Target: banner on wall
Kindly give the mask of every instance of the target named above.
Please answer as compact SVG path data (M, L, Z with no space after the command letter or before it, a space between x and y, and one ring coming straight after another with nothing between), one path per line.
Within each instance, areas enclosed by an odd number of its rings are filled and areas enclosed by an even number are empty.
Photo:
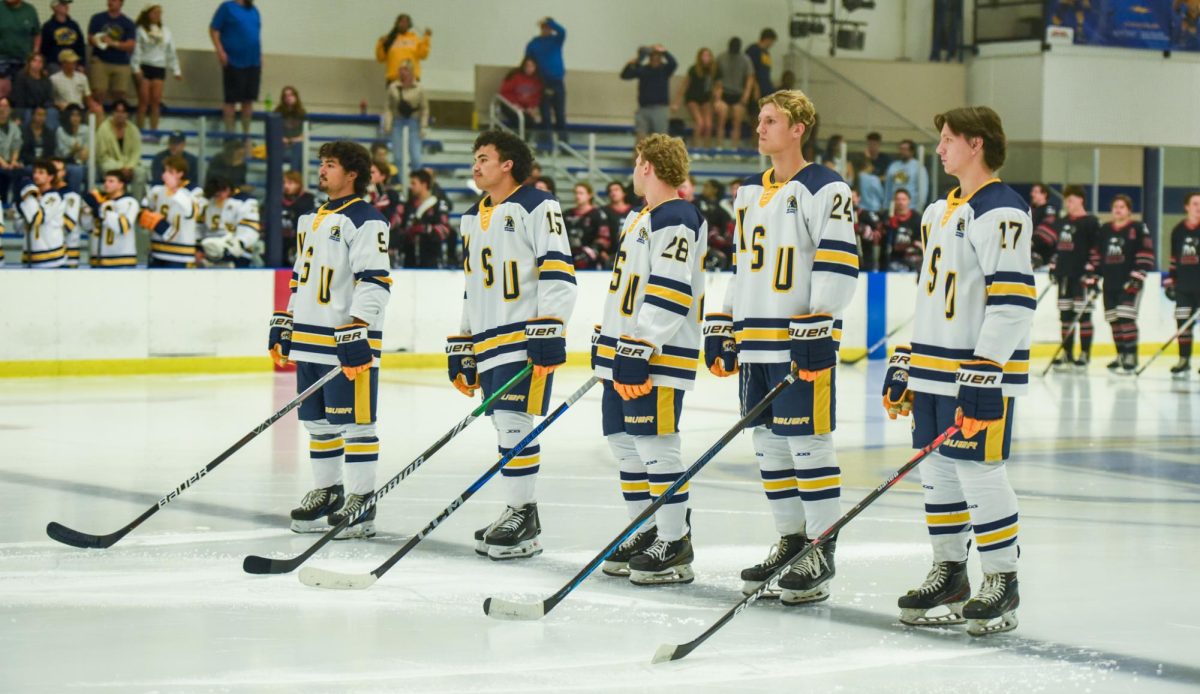
M1052 0L1046 3L1046 25L1049 32L1058 27L1073 29L1076 44L1179 51L1200 51L1200 0Z

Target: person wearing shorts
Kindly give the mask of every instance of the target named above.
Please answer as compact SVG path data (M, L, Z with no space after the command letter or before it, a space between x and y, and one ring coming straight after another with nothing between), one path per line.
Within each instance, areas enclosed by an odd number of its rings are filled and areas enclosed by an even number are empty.
M224 94L223 117L226 131L233 131L235 107L240 104L242 127L243 132L248 133L254 102L258 99L261 75L261 17L252 0L227 0L218 7L210 25L210 34L223 71L223 88Z

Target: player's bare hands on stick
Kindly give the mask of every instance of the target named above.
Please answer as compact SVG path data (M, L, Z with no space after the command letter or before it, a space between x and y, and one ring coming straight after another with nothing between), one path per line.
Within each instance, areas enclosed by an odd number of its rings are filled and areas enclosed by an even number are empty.
M810 382L815 381L823 371L831 369L836 363L836 348L833 336L833 317L829 314L810 314L791 317L789 325L790 348L793 367L799 370L798 374L801 379Z
M477 366L473 351L473 342L470 335L464 336L451 336L447 338L448 372L449 378L455 388L468 397L472 397L479 386Z
M540 317L528 321L525 328L526 347L529 360L534 366L533 373L534 377L544 377L553 372L566 361L565 330L561 320L551 317Z
M334 333L337 350L337 354L343 373L348 380L352 381L361 373L370 369L373 362L373 355L368 339L368 326L366 322L356 318L351 324L337 328Z
M274 311L269 326L268 350L273 360L277 366L281 368L288 365L292 336L293 318L291 313L284 311Z
M705 358L706 364L711 373L719 377L727 377L738 372L737 351L732 316L728 314L713 314L706 315L703 329Z
M632 400L650 394L653 388L649 370L649 361L655 348L649 343L623 335L618 342L615 352L612 371L614 389L623 400Z
M898 347L889 360L889 367L885 375L882 397L884 407L890 419L894 420L899 416L909 416L913 402L913 392L908 389L908 373L910 350L906 347Z
M1001 365L989 360L978 358L961 363L956 377L959 384L957 400L956 424L960 427L964 438L968 439L1004 418L1004 400L1001 386L1003 377L1003 370Z

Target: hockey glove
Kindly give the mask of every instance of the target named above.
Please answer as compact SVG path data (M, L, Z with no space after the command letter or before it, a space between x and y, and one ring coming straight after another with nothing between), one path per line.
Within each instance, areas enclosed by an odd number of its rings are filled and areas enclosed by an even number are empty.
M1175 279L1168 277L1163 280L1162 285L1167 300L1172 302L1176 301Z
M277 366L281 368L288 365L292 336L293 321L292 314L285 311L274 312L269 324L269 330L268 349L271 356Z
M595 371L599 341L601 334L601 325L596 324L591 337L590 360L590 368Z
M550 317L542 317L529 320L525 327L526 348L529 359L534 364L534 376L542 377L554 371L566 361L565 330L561 320Z
M728 314L715 313L706 315L703 330L705 357L706 364L711 373L719 377L727 377L738 372L737 351L732 316Z
M1123 289L1126 294L1135 295L1139 293L1143 286L1143 280L1136 277L1132 277L1123 284Z
M649 370L649 361L654 351L654 346L649 343L626 336L622 336L616 347L612 371L614 388L623 400L630 400L647 395L652 391L652 383Z
M473 351L473 342L471 336L451 336L447 338L446 352L448 356L448 372L449 378L455 388L468 397L472 397L479 386L477 367Z
M370 369L373 362L373 356L368 339L368 325L360 320L353 323L337 328L334 333L338 359L344 375L348 380L353 381L357 375Z
M1085 270L1082 279L1083 286L1089 289L1097 287L1101 278L1090 265Z
M836 349L833 337L833 317L828 314L811 314L800 316L793 316L789 324L789 332L792 362L799 371L799 377L807 382L815 381L820 372L832 368L836 363Z
M889 360L889 366L885 376L882 395L884 407L890 419L894 420L899 416L908 416L911 412L914 394L908 388L908 370L910 358L910 348L898 346Z
M956 419L964 438L969 439L989 426L1000 421L1004 415L1004 400L1001 386L1003 377L1003 370L1000 364L986 359L975 358L960 364L956 379L959 385L957 400L958 409Z

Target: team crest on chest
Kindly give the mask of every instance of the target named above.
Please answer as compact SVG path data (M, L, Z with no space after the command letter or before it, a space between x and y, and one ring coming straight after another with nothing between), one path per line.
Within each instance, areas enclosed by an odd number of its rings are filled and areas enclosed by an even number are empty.
M506 215L504 222L504 230L510 232L515 232L515 223L512 217Z
M637 243L643 244L647 244L649 240L649 234L648 230L644 227L638 229Z
M786 206L786 214L797 214L798 206L796 198L793 194L787 197Z
M956 237L960 238L964 237L966 228L966 221L964 218L960 218L957 222L955 233Z
M335 225L331 228L329 238L330 240L340 242L341 240L340 229L340 225Z

